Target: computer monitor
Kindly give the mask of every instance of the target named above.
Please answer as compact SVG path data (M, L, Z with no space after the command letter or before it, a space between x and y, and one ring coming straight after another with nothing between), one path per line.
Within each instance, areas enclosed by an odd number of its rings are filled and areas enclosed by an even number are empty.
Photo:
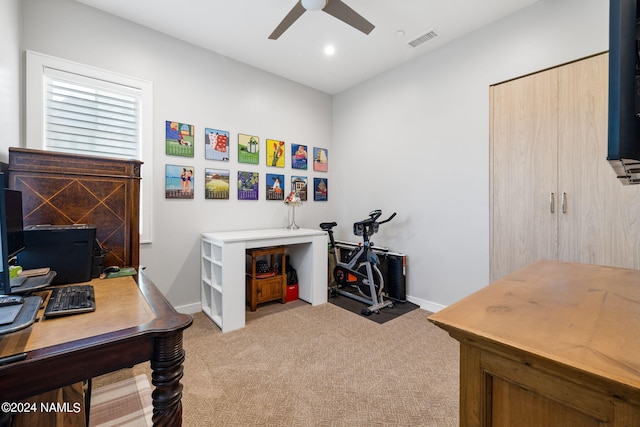
M24 248L23 222L22 201L22 195L20 191L5 189L0 192L0 294L10 294L11 290L9 274L9 261ZM0 173L0 183L3 179Z
M8 259L12 258L25 248L23 216L22 194L20 191L8 189L4 189L5 197L7 233Z

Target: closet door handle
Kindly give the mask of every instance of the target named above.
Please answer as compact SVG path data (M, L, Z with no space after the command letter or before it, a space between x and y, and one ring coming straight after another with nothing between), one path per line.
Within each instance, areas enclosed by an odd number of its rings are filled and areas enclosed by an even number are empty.
M554 213L555 211L555 193L551 192L550 195L549 203L550 207L550 213Z
M562 199L561 203L562 209L562 213L567 213L567 203L566 192L563 192L562 195Z

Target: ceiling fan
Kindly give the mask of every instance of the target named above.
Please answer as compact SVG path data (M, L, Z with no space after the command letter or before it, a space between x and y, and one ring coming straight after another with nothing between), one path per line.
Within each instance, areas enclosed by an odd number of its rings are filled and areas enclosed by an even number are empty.
M368 34L376 27L352 9L341 0L299 0L268 38L274 40L278 39L302 14L308 10L321 10L327 13L366 34Z

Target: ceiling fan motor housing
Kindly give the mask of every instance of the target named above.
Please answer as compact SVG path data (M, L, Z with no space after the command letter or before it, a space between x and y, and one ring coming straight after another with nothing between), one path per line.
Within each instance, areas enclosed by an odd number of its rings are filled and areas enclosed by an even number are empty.
M301 3L303 7L307 10L321 10L326 6L327 2L327 0L301 0Z
M270 35L269 39L274 40L278 39L291 25L307 11L317 11L321 10L334 17L340 20L365 34L369 34L375 27L374 25L352 9L341 0L299 0Z

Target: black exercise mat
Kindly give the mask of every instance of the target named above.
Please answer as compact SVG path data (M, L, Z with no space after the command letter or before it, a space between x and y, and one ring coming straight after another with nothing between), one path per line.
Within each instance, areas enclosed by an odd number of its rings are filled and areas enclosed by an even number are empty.
M334 295L329 295L328 302L359 315L359 316L367 318L380 324L384 323L416 309L420 307L419 306L408 301L404 302L393 301L394 305L390 309L389 307L381 309L378 314L373 313L368 316L361 314L362 309L368 307L368 305L359 301L347 297L339 294Z

